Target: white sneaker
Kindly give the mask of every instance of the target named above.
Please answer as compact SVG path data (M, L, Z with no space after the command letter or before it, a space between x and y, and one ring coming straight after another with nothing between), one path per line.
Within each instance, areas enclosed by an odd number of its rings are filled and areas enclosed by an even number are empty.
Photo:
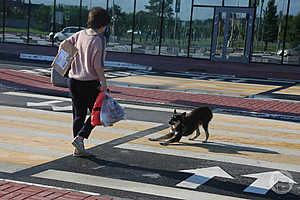
M93 156L93 154L85 150L84 153L79 153L77 149L75 148L73 153L73 157L89 157Z
M73 139L72 144L76 149L79 154L83 154L85 151L84 143L83 142L83 138L79 136L77 136Z

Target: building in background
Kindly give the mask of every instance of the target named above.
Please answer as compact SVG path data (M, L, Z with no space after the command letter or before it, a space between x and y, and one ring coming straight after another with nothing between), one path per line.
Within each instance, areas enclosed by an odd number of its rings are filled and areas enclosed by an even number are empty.
M110 40L108 46L108 51L124 52L136 54L147 54L163 56L187 57L217 61L250 63L252 62L300 65L300 0L294 0L82 0L78 1L68 0L0 0L0 42L5 43L17 43L47 46L59 46L60 39L54 40L55 33L64 34L63 29L67 27L86 27L87 16L90 8L100 6L108 9L112 17L112 22L110 26Z

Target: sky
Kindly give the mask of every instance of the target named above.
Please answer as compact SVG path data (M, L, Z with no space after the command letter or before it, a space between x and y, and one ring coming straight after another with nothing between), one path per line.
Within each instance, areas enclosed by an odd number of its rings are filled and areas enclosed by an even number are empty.
M182 20L189 20L189 16L191 8L191 0L181 0L181 9L179 14L178 12L178 17ZM113 1L120 6L123 12L133 12L133 0L109 0L111 6ZM106 7L106 0L82 0L82 5L90 7L99 6ZM197 15L197 19L203 19L212 18L212 8L206 9L198 9ZM199 5L203 5L220 6L222 1L223 0L194 0L195 4ZM239 5L242 6L248 6L249 0L225 0L225 6L235 6ZM300 0L291 0L290 15L297 15L300 11ZM286 13L287 7L287 0L276 0L277 9L278 11L284 9L284 13ZM72 5L77 4L79 6L80 0L56 0L57 4L61 4ZM146 6L150 0L137 0L137 11L145 10L145 4ZM54 0L31 0L31 3L36 4L40 4L53 5ZM264 0L264 9L267 5L268 0ZM173 0L175 5L175 0ZM260 11L260 8L257 9ZM28 1L30 0L25 0Z

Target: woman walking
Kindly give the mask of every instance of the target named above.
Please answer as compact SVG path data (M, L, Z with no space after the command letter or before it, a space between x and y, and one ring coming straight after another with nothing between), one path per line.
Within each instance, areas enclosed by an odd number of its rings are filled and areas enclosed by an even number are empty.
M86 120L87 108L91 111L99 91L107 91L107 86L106 79L104 75L104 64L106 40L104 34L105 29L110 22L110 17L107 11L100 7L95 7L90 10L88 18L88 22L89 28L78 32L73 35L66 40L70 42L78 49L78 53L75 58L71 66L71 68L68 74L69 78L68 83L69 90L72 98L73 122L73 134L74 138L71 144L75 147L73 156L78 157L86 157L92 155L84 149L84 139L88 139L89 136L94 127L91 124L91 119L90 115Z

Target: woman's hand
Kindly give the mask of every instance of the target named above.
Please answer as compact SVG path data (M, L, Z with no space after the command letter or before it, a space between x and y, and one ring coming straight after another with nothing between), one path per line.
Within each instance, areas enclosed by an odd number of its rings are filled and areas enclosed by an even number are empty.
M100 85L102 86L98 86L97 89L102 92L105 91L109 90L108 89L106 85Z

